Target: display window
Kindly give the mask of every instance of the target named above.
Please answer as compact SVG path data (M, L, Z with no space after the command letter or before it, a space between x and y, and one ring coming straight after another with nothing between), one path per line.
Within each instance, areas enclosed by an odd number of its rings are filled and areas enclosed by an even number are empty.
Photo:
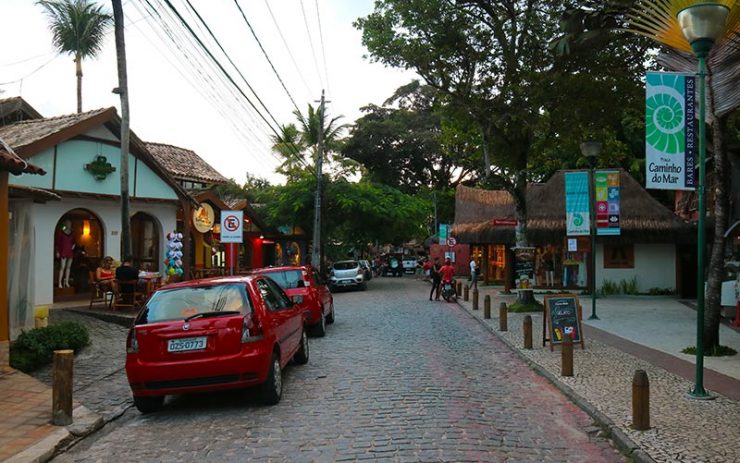
M59 221L55 229L54 242L55 247L54 260L54 287L67 290L63 292L65 296L88 291L90 284L90 272L94 272L100 264L103 256L103 232L101 223L96 215L85 209L73 209L64 214Z

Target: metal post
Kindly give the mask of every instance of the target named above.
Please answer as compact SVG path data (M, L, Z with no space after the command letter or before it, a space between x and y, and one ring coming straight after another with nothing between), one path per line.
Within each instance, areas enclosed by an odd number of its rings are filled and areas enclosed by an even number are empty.
M589 197L590 222L591 248L591 285L592 312L589 318L591 320L598 320L599 318L596 314L596 224L594 204L596 200L594 167L595 159L592 157L589 158L590 164Z
M321 236L321 192L322 172L323 150L323 130L324 108L325 99L324 98L324 89L322 91L319 113L319 124L318 143L316 168L317 183L315 201L315 211L313 237L312 262L313 267L320 271L321 267L321 252L320 248Z
M704 361L703 342L705 294L704 276L705 262L705 218L706 214L705 193L706 168L705 163L705 114L706 99L705 90L706 56L698 55L699 96L697 103L700 107L698 122L699 126L698 167L699 171L698 188L698 216L697 249L697 327L695 385L689 396L696 398L710 398L703 386L703 365Z

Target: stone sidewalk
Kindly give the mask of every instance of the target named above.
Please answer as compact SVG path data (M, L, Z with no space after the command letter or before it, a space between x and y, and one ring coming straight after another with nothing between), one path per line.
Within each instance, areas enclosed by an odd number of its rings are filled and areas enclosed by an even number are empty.
M685 397L694 382L665 369L673 369L668 355L641 355L653 350L645 347L664 334L665 327L639 319L630 321L634 325L643 325L640 331L646 338L634 338L629 341L620 338L605 339L616 326L608 314L608 300L596 300L606 321L599 329L591 329L585 324L585 350L574 345L574 377L560 377L561 353L557 347L553 353L549 347L542 347L542 313L532 313L533 325L533 350L524 349L522 329L525 314L508 313L508 332L499 331L498 309L501 302L512 303L516 296L501 295L496 289L481 287L479 294L479 311L472 310L472 293L468 302L464 302L462 297L457 301L467 312L486 326L529 362L531 366L555 383L579 405L600 421L610 430L616 442L637 460L668 462L740 462L740 402L714 392L716 399L708 401L698 401ZM636 369L647 371L650 383L651 430L646 431L631 430L631 382ZM484 296L491 295L492 319L483 319ZM725 375L720 375L730 390L740 391L740 381ZM626 349L634 353L628 353L617 347L624 343L640 343L639 348ZM582 302L585 317L590 313L590 300L587 296ZM612 303L621 306L625 304L617 300ZM599 330L607 335L599 339ZM730 345L737 340L731 334ZM711 389L708 381L704 385ZM709 377L712 372L705 370Z
M76 354L74 362L74 380L73 391L75 404L73 425L64 427L51 425L52 395L52 365L46 366L29 375L10 369L0 373L0 461L9 463L42 462L51 458L55 451L92 432L123 414L132 404L127 381L121 360L125 355L126 328L91 317L62 310L50 310L50 323L56 323L67 320L76 320L87 326L92 343Z

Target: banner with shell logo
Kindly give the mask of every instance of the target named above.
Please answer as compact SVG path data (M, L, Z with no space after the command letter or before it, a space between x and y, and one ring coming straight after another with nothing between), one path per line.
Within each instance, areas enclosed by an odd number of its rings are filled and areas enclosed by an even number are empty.
M696 145L698 141L695 134L696 88L695 76L675 73L647 72L646 80L646 188L673 190L694 190L697 182L696 171Z

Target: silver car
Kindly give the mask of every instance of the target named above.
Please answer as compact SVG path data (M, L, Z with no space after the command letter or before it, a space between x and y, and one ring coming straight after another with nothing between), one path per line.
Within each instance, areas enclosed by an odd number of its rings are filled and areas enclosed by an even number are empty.
M357 287L363 291L367 289L367 283L365 277L365 270L356 260L348 260L346 261L340 261L333 264L330 270L329 284L332 291L338 288L349 287Z

